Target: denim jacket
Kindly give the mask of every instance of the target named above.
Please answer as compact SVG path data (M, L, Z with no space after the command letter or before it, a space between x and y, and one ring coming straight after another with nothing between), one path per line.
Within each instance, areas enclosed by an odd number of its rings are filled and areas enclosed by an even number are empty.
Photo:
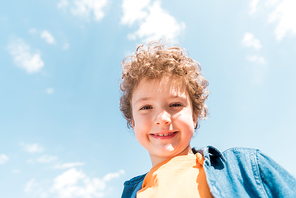
M206 178L212 194L215 198L244 197L249 197L253 198L260 197L289 198L296 198L296 179L293 177L284 169L270 158L263 154L258 149L244 148L232 148L227 150L222 153L219 150L212 146L208 146L199 150L192 149L194 153L198 152L202 154L205 158L203 166L206 174ZM135 198L138 191L142 188L142 184L146 174L144 174L133 178L125 182L122 198Z

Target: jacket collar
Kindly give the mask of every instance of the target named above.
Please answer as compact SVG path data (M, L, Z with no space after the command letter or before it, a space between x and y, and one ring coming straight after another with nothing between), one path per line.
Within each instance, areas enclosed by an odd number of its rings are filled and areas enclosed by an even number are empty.
M226 162L226 160L222 152L221 152L216 148L213 146L207 146L200 149L191 148L194 154L199 153L200 153L204 156L206 164L210 165L218 160L218 161L223 160L221 161Z

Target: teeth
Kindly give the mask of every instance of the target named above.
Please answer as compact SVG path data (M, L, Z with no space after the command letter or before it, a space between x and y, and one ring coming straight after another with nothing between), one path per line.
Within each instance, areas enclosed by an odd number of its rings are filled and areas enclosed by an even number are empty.
M161 136L168 136L173 134L174 133L169 133L167 134L156 134L154 135Z

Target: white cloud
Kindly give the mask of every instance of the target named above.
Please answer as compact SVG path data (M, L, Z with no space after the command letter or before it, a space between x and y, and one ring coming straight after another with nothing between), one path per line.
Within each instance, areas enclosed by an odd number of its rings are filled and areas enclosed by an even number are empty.
M162 38L175 39L178 37L185 28L185 22L178 23L175 18L165 11L161 6L161 1L154 1L151 5L149 0L136 3L135 4L136 0L124 0L122 5L123 11L123 16L121 20L121 24L130 26L137 22L138 22L140 27L137 31L128 35L128 39L133 40L138 38L144 40L142 41L148 42L154 40L158 40Z
M54 88L47 88L46 91L46 93L50 95L54 93Z
M41 38L46 42L51 45L57 44L56 43L56 41L54 37L48 30L44 30L42 31L38 30L35 28L31 28L30 30L29 28L29 33L32 35L40 35L40 39Z
M252 47L258 50L259 49L262 47L260 43L260 40L256 39L253 34L247 32L247 34L246 32L242 41L242 45L245 47Z
M88 20L93 16L96 21L100 21L105 15L103 11L103 9L107 4L107 0L76 0L70 3L72 4L70 6L69 3L67 0L60 0L60 1L57 6L59 7L57 8L69 8L71 12L74 16L77 16Z
M58 158L59 157L55 156L44 155L42 156L37 159L37 162L44 163L49 163L57 160Z
M123 170L118 171L120 172L113 173L109 173L105 176L104 176L103 180L105 181L109 181L114 178L118 178L123 174L125 174L125 171Z
M78 197L88 198L95 197L103 197L105 193L104 191L106 188L106 181L108 181L114 178L116 178L123 174L124 172L125 171L121 170L117 173L110 173L105 176L104 179L95 178L91 178L83 173L82 171L79 171L74 168L71 169L58 176L54 179L54 183L52 189L52 191L56 193L59 197L67 198Z
M253 15L257 10L257 8L259 0L251 0L250 5L250 15Z
M16 65L17 65L21 68L26 70L27 73L34 73L40 71L40 70L44 65L44 63L40 56L39 52L32 53L31 50L30 46L27 44L21 39L16 39L12 41L11 41L9 45L8 44L8 49L10 52Z
M0 164L5 164L9 159L7 155L3 154L1 154L0 157Z
M122 6L123 12L123 17L121 18L121 22L123 25L127 25L131 26L134 22L141 20L147 17L148 16L148 12L143 10L145 7L149 5L150 1L151 0L123 0Z
M55 39L52 35L51 33L46 30L43 30L40 35L40 37L44 39L48 44L55 44Z
M110 188L107 188L107 182L112 180L112 179L120 177L124 172L123 170L113 173L109 173L105 175L102 179L95 177L91 177L87 175L82 171L75 168L70 169L65 171L61 174L55 177L50 183L37 181L33 178L26 183L24 191L32 197L45 197L68 198L74 198L78 197L83 198L87 198L104 197Z
M278 23L276 28L275 31L276 39L279 41L289 32L295 35L296 33L296 14L295 10L296 6L296 1L294 0L283 0L278 4L274 10L269 16L269 20L267 20L271 23L274 22Z
M71 163L66 163L54 166L55 169L61 169L72 168L78 166L82 166L86 163L80 162L75 162Z
M260 13L267 14L268 22L276 24L276 27L274 31L275 36L278 41L281 41L289 32L292 36L296 34L296 19L295 21L296 15L295 9L296 7L296 1L294 0L267 0L263 1L255 0L251 0L250 3L250 15L252 15L260 10Z
M247 60L251 62L254 62L258 64L266 64L266 62L264 58L260 56L256 55L252 56L247 56Z
M29 144L21 143L20 145L24 148L26 152L33 153L39 153L43 152L44 148L43 150L43 147L42 147L36 143L34 144Z
M68 170L55 178L53 188L56 189L61 189L68 185L73 185L77 183L77 181L86 177L84 173L80 171L78 171L74 168L73 168L69 170Z

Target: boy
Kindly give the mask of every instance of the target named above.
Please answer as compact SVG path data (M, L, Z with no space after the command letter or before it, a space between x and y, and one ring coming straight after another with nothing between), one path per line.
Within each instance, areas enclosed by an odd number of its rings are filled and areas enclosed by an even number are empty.
M122 94L120 101L120 109L127 121L129 127L133 128L137 140L149 153L153 168L146 174L135 177L125 183L122 198L177 197L296 197L296 180L281 167L256 149L236 148L228 150L222 153L212 146L199 150L191 149L190 142L200 119L205 119L207 115L207 108L204 101L208 98L207 82L201 74L201 68L198 63L187 56L184 49L179 47L166 48L161 43L155 42L149 44L146 50L142 45L138 47L134 56L127 57L122 63L123 68L121 88Z

